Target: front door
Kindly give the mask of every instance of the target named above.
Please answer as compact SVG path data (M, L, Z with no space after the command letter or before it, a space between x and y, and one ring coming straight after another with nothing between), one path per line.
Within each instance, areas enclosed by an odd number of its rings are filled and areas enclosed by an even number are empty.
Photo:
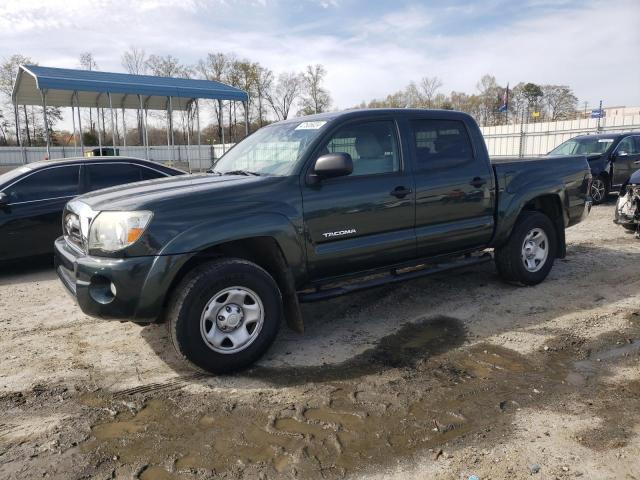
M62 234L62 213L65 203L78 194L79 165L52 167L37 171L21 179L2 191L7 194L9 203L4 209L0 210L0 259L7 259L24 257L52 252L55 239Z
M303 185L303 203L309 271L312 279L326 278L352 272L362 271L402 262L415 256L414 214L414 198L412 177L403 164L400 152L397 126L393 119L387 118L374 121L362 121L345 124L332 133L314 158L327 153L343 152L351 155L354 166L352 174L343 177L326 179L316 185Z
M613 181L613 185L620 185L626 181L634 171L640 169L640 164L635 163L640 161L640 135L633 135L625 138L620 142L616 148L614 155L613 172L614 170Z
M417 119L410 121L412 157L416 187L416 232L418 255L426 257L482 247L490 243L494 226L494 187L493 172L483 152L474 152L466 126L461 120Z

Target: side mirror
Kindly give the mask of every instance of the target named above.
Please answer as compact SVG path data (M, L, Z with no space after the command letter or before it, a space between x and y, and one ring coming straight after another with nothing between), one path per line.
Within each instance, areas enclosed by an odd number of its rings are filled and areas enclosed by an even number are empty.
M321 156L316 160L312 174L310 176L312 183L316 183L322 179L331 178L349 175L353 172L353 162L351 157L348 153L341 152L326 154Z
M6 207L9 203L9 198L7 194L3 192L0 192L0 208L2 208Z

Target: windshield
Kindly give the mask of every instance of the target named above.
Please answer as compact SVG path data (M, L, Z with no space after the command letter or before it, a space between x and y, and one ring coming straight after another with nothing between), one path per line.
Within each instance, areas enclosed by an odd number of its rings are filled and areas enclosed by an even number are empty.
M13 169L5 173L0 175L0 189L1 189L10 182L24 173L31 171L30 167L24 166L17 168Z
M614 141L614 138L577 138L571 139L563 143L551 151L548 155L577 155L602 154L611 146Z
M306 122L302 121L292 123L276 124L262 128L239 143L223 156L215 165L213 172L219 174L229 174L242 172L248 174L285 176L291 174L301 154L309 144L317 135L326 122L322 121Z

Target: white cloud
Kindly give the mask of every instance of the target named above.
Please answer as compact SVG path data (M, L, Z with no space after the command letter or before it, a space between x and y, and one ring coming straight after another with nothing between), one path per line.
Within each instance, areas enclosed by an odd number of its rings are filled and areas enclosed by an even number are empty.
M276 71L299 70L312 63L323 63L329 71L327 82L337 105L344 108L375 97L380 98L425 75L442 77L445 90L473 91L480 76L486 73L494 74L500 83L524 81L572 85L579 98L593 104L602 98L606 104L640 104L640 65L634 59L640 40L640 5L636 0L586 2L577 8L556 9L549 0L529 0L539 4L530 18L513 21L506 15L502 25L469 32L457 27L451 32L440 30L441 15L468 20L483 13L475 4L427 8L420 3L380 15L373 15L365 2L357 12L334 0L315 0L298 6L296 22L280 14L282 5L270 0L257 0L252 2L189 0L101 1L63 0L8 0L0 11L0 57L16 53L25 53L45 65L75 67L81 51L93 51L102 70L120 70L120 54L131 45L142 47L149 53L171 54L191 64L211 51L227 51L259 61ZM326 16L307 13L311 6L327 12Z

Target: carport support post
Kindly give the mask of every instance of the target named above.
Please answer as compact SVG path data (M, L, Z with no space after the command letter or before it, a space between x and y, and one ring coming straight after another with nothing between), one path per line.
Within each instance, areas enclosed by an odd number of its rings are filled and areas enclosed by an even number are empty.
M26 151L23 144L21 136L20 128L19 115L19 107L17 99L15 101L14 109L16 128L16 137L19 148L20 146L23 163L26 164L27 162L26 155Z
M248 136L249 134L249 118L248 105L248 101L243 102L243 103L245 115L245 136Z
M79 100L77 91L74 92L75 97L78 115L79 135L80 139L81 153L83 157L84 155L84 142L82 134L82 130L81 117Z
M116 147L115 131L114 114L113 110L111 94L110 92L107 93L108 97L109 104L111 119L112 137L112 141L113 153L115 156L115 145Z
M201 142L200 121L199 104L198 100L195 100L196 108L196 113L197 131L198 153L197 155L199 167L200 171L202 171L201 148Z
M73 136L74 142L74 155L78 156L77 155L77 140L76 133L75 112L75 108L72 101L71 109L72 117Z
M186 113L187 115L187 126L186 124L187 130L187 145L186 154L188 165L188 169L189 173L192 173L190 158L190 130L191 107L192 107L193 100L191 100L188 104Z
M100 96L103 94L99 94L96 100L96 111L97 113L96 118L98 129L99 151L100 155L102 155L102 138L100 124L100 115L99 102Z
M149 160L149 154L146 136L146 128L144 114L144 108L142 99L142 95L137 94L140 106L140 128L142 129L142 133L141 138L142 138L143 146L145 150L146 159Z
M170 145L170 126L169 105L169 100L167 96L166 106L165 107L167 115L167 131L166 129L167 143L168 151L169 153Z
M220 115L220 119L221 119L220 123L221 137L222 144L223 154L226 153L225 145L224 126L223 104L222 100L218 100Z
M123 131L123 147L125 148L127 147L126 140L126 127L125 112L124 101L123 99L123 104L121 108L122 117Z
M173 123L173 117L172 98L170 95L168 98L169 118L169 122L171 142L171 157L173 162L175 163L175 141Z
M46 107L46 90L41 90L42 103L43 109L43 115L44 125L46 136L47 159L51 160L50 149L50 135L47 116Z

